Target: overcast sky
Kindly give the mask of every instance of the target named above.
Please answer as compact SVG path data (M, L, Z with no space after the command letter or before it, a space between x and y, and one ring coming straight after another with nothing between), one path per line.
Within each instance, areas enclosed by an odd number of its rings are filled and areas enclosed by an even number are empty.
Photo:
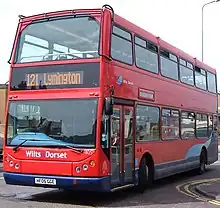
M39 0L32 2L29 0L0 0L0 16L1 22L0 45L0 71L1 69L0 83L5 83L8 79L9 69L9 65L7 62L9 58L18 20L18 15L22 14L26 16L34 14L59 10L81 8L95 8L100 7L104 4L110 4L114 9L116 13L141 27L177 47L183 50L193 56L201 60L201 9L203 4L210 1L204 0L138 0L134 1L128 0L79 0L64 0L60 1L44 0ZM204 62L218 70L218 89L220 89L220 54L218 49L220 49L220 2L208 5L204 11Z

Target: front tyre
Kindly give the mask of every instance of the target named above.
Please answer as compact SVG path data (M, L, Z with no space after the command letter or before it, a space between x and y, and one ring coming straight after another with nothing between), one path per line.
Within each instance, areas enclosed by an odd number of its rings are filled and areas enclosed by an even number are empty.
M138 192L143 193L147 187L149 187L152 183L152 178L151 176L150 178L152 169L149 164L148 162L147 164L146 158L143 157L141 160L138 173L138 183L137 188Z

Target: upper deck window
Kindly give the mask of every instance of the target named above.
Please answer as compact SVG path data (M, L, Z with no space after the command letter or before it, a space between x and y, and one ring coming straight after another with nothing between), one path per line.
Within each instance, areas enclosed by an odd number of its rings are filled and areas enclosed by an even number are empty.
M132 44L131 33L128 32L114 25L113 28L111 43L111 55L113 59L129 64L132 64L133 60L132 55Z
M46 61L74 59L91 58L98 57L99 35L99 24L94 18L87 16L82 17L55 18L50 20L46 20L36 21L25 28L21 34L17 48L16 55L16 59L15 59L17 63Z
M195 67L195 81L196 87L197 87L201 89L206 90L207 88L206 75L207 77L206 71L198 67Z
M216 93L216 77L214 76L217 76L211 73L207 72L207 76L208 86L208 90L211 92Z
M178 80L178 69L177 56L167 51L162 49L160 52L161 69L161 74L166 77L176 80Z
M194 77L193 72L192 68L193 70L193 65L190 63L180 58L179 62L180 64L180 79L183 83L191 85L194 85Z
M157 54L158 50L157 46L149 42L137 37L135 37L135 49L136 63L137 67L141 68L154 73L158 73L158 56Z

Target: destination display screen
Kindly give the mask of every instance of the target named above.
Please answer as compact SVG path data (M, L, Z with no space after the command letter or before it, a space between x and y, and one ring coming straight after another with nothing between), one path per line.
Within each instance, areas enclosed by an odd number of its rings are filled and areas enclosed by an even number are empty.
M75 88L86 88L99 87L99 83L100 67L99 63L84 63L80 64L57 65L45 66L38 66L19 68L14 68L12 73L11 90L27 90L52 89Z
M45 85L45 86L52 85L68 85L83 84L83 71L78 71L80 72L64 72L46 73L31 73L25 74L25 82L26 82L28 87L34 86Z

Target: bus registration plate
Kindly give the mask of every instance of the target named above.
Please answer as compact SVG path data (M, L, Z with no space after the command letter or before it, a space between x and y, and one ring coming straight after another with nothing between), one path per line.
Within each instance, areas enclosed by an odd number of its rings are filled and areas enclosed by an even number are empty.
M35 184L41 184L52 185L56 185L56 179L41 178L35 178Z

